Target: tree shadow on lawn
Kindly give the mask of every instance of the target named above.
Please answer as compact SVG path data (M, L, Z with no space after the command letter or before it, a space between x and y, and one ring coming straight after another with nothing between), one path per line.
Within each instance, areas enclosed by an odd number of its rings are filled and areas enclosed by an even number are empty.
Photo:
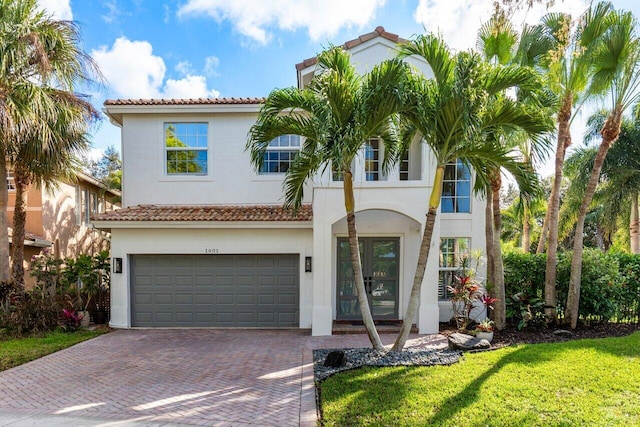
M561 343L526 345L504 349L507 353L460 391L436 404L430 415L427 408L408 409L407 397L410 393L407 376L420 375L425 371L411 368L401 369L364 367L352 372L352 377L347 380L343 388L333 393L337 401L344 399L349 402L341 413L335 415L334 425L353 425L363 421L357 419L359 414L369 414L373 420L377 418L375 414L385 411L406 410L417 411L416 421L425 425L439 425L449 423L465 408L472 405L479 400L484 384L508 365L521 365L526 368L549 362L566 359L567 352L586 349L621 357L636 358L640 357L640 331L630 336L613 338L579 340ZM541 419L531 412L523 411L509 416L510 423L521 425L540 423ZM455 369L463 375L465 367L459 363L440 369ZM491 424L492 414L487 413L484 422ZM385 389L381 390L379 384L384 381ZM324 406L331 403L321 398Z
M442 402L434 415L428 420L429 424L439 425L451 419L464 408L471 405L479 399L482 387L491 377L508 365L517 364L530 366L562 359L567 352L585 349L593 350L619 357L629 357L636 358L640 357L640 331L629 336L598 339L587 339L561 343L524 345L504 356L489 369L484 372L458 393L448 398Z

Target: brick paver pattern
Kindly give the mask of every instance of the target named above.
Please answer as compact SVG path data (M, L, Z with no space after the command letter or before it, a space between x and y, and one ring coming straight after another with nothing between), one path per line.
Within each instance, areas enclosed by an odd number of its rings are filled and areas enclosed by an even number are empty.
M21 413L62 415L102 419L221 426L285 426L314 425L315 418L312 359L311 350L315 348L356 347L369 347L366 335L348 335L312 338L306 330L238 330L188 329L182 330L150 329L146 330L119 330L23 365L0 373L0 411ZM438 339L425 336L410 342L415 346L442 345ZM382 336L386 343L392 342L394 336Z

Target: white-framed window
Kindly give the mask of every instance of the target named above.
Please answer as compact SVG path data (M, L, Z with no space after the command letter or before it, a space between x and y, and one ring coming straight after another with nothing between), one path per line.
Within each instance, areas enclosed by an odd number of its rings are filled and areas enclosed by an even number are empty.
M399 169L399 178L401 181L405 181L409 180L409 151L406 151L403 155L400 160Z
M366 181L377 181L381 180L382 174L381 169L382 163L381 142L379 138L370 138L365 145L365 173Z
M470 238L466 237L446 237L440 239L439 266L439 278L438 297L441 301L450 299L447 287L452 285L456 277L461 275L464 267L468 266L470 247Z
M15 191L16 187L15 186L15 182L14 178L13 171L9 170L7 172L7 187L8 191Z
M188 123L170 122L164 124L165 168L166 175L206 175L208 171L208 127L207 123L188 122Z
M446 165L444 175L441 202L441 213L470 213L471 203L471 173L468 167L459 160Z
M274 139L270 142L264 155L264 161L260 170L261 175L262 174L286 173L289 169L295 158L300 150L300 135L283 135Z

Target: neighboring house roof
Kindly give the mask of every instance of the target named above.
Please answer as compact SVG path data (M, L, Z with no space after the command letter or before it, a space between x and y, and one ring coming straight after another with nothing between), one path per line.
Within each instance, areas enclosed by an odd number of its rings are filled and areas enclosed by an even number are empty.
M79 181L87 182L116 197L121 197L121 193L120 190L107 188L104 183L103 183L92 176L80 171L76 171L76 176Z
M91 219L95 221L220 221L225 222L248 221L312 221L312 206L306 203L296 212L278 205L141 205L129 207L101 214L93 215Z
M388 32L381 26L377 26L374 31L362 35L355 39L348 41L343 44L343 47L348 50L377 37L381 37L386 39L395 43L403 43L407 41L396 34ZM316 64L317 60L317 56L305 60L300 63L296 64L296 69L301 70Z
M106 100L103 105L110 106L148 105L212 105L259 104L264 103L265 99L260 97L242 98L233 98L201 98L179 99L122 99Z
M25 232L24 243L25 246L42 247L52 247L52 242L48 240L44 237L29 232ZM12 227L7 227L8 231L9 238L9 242L12 243L12 239L13 231Z

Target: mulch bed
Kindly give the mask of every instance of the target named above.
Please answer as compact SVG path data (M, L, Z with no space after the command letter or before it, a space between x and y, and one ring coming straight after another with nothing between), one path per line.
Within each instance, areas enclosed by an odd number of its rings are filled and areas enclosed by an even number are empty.
M527 344L544 343L565 342L570 340L592 338L599 338L625 336L634 332L640 330L640 324L625 324L607 323L605 324L593 324L589 326L580 325L574 330L562 327L544 327L520 331L515 326L509 326L501 331L495 331L492 343L492 347L501 347L518 344ZM440 333L446 336L456 332L456 328L447 323L440 323ZM557 335L553 332L559 329L568 330L573 334L570 338Z

